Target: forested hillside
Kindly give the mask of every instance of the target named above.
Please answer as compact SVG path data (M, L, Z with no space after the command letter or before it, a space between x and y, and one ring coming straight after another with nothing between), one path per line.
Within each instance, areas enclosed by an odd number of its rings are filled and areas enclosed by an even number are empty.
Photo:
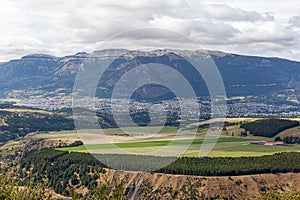
M44 149L30 152L25 158L21 160L19 164L20 168L17 172L20 176L20 184L26 185L31 178L37 181L43 182L44 178L47 177L47 182L49 187L53 188L55 192L68 196L74 194L73 188L80 187L85 187L91 190L97 186L97 182L96 181L99 177L99 173L103 173L106 171L103 169L104 165L102 164L91 155L84 153L71 153L60 151L55 150L50 148L51 149ZM25 172L28 172L32 175L28 176Z
M0 140L1 144L14 139L25 136L27 134L32 132L49 131L72 130L75 128L73 119L69 118L69 117L66 113L54 112L56 111L50 112L36 109L20 107L14 107L6 105L0 105L1 107L0 114L0 118L2 123L0 123Z
M162 174L150 173L157 178L150 179L152 175L147 178L141 176L133 175L137 172L122 172L123 175L119 174L111 175L114 170L106 169L99 161L89 154L83 153L72 153L51 149L43 149L29 152L24 158L18 162L11 164L8 168L4 168L5 172L16 178L18 186L28 186L32 181L54 190L54 192L67 196L71 196L75 199L82 199L86 198L91 199L114 199L113 196L118 197L117 199L126 199L130 196L137 195L142 199L184 199L192 197L196 199L202 198L206 198L208 194L199 192L200 188L206 186L208 179L204 176L228 176L232 178L226 179L240 189L250 182L244 182L239 178L234 178L237 175L261 173L300 172L300 166L299 162L300 157L300 153L282 153L269 156L258 157L226 158L181 158L167 167L157 171L169 174L200 175L203 177L195 179L187 176L177 177L174 175L172 180L183 181L180 183L182 190L180 190L174 185L165 186L158 189L154 189L155 180L159 181ZM269 187L264 184L260 186L262 194L266 196L275 195L275 191L272 192ZM298 194L297 191L286 194L291 195ZM230 197L237 199L238 193ZM127 176L126 173L130 176L136 176L134 179ZM170 177L172 175L163 175ZM144 157L146 160L150 158ZM135 194L136 190L139 193Z
M263 119L261 120L257 120L253 122L251 122L245 123L240 125L240 128L242 128L248 131L255 136L273 137L274 136L284 130L294 127L299 126L299 122L297 121L290 120L284 119Z

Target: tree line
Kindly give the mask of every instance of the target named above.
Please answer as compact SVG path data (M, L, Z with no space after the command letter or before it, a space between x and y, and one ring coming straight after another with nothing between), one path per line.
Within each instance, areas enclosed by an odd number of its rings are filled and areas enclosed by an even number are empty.
M51 149L44 149L30 152L26 158L21 160L21 168L29 169L34 165L33 172L43 173L44 171L51 172L50 177L58 173L57 171L63 171L66 173L68 167L72 167L73 165L81 169L95 167L101 171L105 165L98 160L106 160L106 163L111 163L111 167L123 170L142 171L148 171L150 166L156 165L158 170L154 171L169 174L197 175L204 176L227 176L252 174L273 173L296 172L300 172L300 152L289 152L277 153L273 155L268 155L257 157L183 157L176 159L169 157L134 155L121 155L111 154L103 155L97 154L93 156L87 153L71 152L72 153ZM163 167L165 163L172 163L164 167ZM73 174L70 172L69 177Z
M235 157L237 158L229 157L212 157L194 158L186 157L180 158L176 161L168 166L167 166L157 171L159 172L173 174L195 175L204 176L223 176L246 175L252 174L275 173L296 172L300 172L300 152L285 152L283 153L278 153L273 155L269 155L258 157Z
M278 136L275 138L275 141L282 141L286 144L300 144L300 137L296 136L285 136L282 138Z

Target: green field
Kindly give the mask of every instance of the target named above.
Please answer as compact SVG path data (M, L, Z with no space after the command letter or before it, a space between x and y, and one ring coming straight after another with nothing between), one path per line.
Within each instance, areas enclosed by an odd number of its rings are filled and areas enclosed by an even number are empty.
M137 148L150 147L165 146L171 143L172 141L173 140L163 140L161 141L156 141L136 142L125 143L105 144L93 144L83 145L75 147L69 147L59 148L60 150L69 151L80 151L88 149L92 150L95 149L108 149L117 147L120 148ZM203 144L204 139L195 139L191 142L191 140L179 140L173 141L172 145L182 145L189 144L191 143L191 147L196 146ZM240 142L253 141L253 139L243 138L227 137L223 137L225 138L220 138L218 139L218 143L231 143Z
M229 147L224 147L224 145L219 145L217 144L213 151L209 152L209 156L214 157L224 157L228 156L232 157L251 156L255 156L270 155L281 152L289 152L300 151L300 145L279 146L274 146L254 145L249 144L247 145L237 145Z
M250 138L228 137L222 137L218 139L218 140L212 151L207 155L213 157L233 157L250 156L254 156L271 155L279 152L283 152L300 151L300 145L277 146L273 146L255 145L249 144L250 141L254 141L259 139ZM107 150L116 148L127 149L146 149L148 151L152 149L154 150L170 144L173 140L161 140L159 141L127 142L123 143L107 144L91 144L74 147L70 147L58 148L59 150L68 151L87 151L87 148L89 151L98 150ZM173 141L174 149L178 145L184 145L191 144L187 151L182 155L194 157L199 155L199 152L204 140L203 138L197 138L192 141L190 140L179 140Z
M174 134L178 129L175 127L164 127L158 135L140 140L135 140L134 137L128 136L118 136L123 131L117 128L113 129L105 129L105 133L118 138L115 143L93 144L88 144L84 146L58 148L59 150L68 151L75 151L84 152L88 151L92 152L109 153L119 148L124 149L124 153L133 152L141 153L155 151L168 145L176 147L188 146L188 149L184 152L183 156L189 156L193 157L198 156L206 134L207 129L200 129L194 139L189 139L190 137L174 140ZM239 127L238 125L228 126L226 132L223 132L214 147L209 153L208 156L215 157L230 157L253 156L271 155L280 152L291 152L295 151L300 152L300 145L274 146L254 145L250 144L250 141L257 141L261 140L272 141L275 139L255 136L250 135L246 137L242 137L238 136ZM59 133L63 135L68 134L74 134L74 131L64 131L62 132L52 133L48 133L48 135L59 135ZM155 131L158 127L148 127L147 134ZM139 129L134 127L127 128L127 130L138 133ZM91 132L93 131L87 130L85 132ZM208 139L205 143L210 143ZM231 136L233 132L235 136Z

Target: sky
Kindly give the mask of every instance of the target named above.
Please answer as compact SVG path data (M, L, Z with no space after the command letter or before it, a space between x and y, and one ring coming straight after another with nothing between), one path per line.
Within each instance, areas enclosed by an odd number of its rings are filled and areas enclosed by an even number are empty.
M212 0L208 1L194 0L154 0L150 1L136 0L121 1L117 0L20 0L0 0L0 24L1 28L0 45L0 62L17 59L25 55L38 53L59 56L69 55L84 51L89 52L106 48L125 48L129 49L140 48L180 48L193 49L195 45L201 49L216 50L239 54L286 58L300 61L300 3L296 0L287 0L283 1L275 0L253 0L249 1L243 0ZM169 35L170 30L189 39L195 44L190 44L181 37ZM156 31L146 31L153 27Z

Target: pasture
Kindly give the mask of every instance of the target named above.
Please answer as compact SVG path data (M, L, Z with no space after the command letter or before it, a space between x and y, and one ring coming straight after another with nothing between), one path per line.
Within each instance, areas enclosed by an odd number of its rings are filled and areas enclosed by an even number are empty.
M39 143L45 147L54 147L49 145L57 144L62 141L69 144L77 140L83 140L86 145L71 147L56 148L63 151L73 151L99 153L114 153L116 149L124 151L124 154L133 153L142 154L159 150L168 145L177 148L188 147L181 156L198 157L203 142L207 143L216 142L212 150L207 155L213 157L230 157L253 156L271 155L280 152L286 152L295 151L300 152L300 145L275 146L253 145L249 143L252 141L258 141L262 140L269 141L273 141L275 137L271 138L253 136L241 137L239 135L240 131L239 124L246 121L254 121L254 118L244 118L234 119L230 118L225 121L232 123L224 129L218 140L214 139L210 140L204 140L207 133L207 127L200 128L196 134L193 134L188 131L184 131L176 136L177 129L176 127L163 127L161 130L156 127L148 127L142 130L136 127L129 127L125 130L133 134L124 134L123 130L118 128L104 129L105 134L99 135L99 130L62 131L54 132L35 133L29 134L22 139L11 141L1 147L2 152L13 152L20 148L21 149L28 145L32 141L51 141ZM280 136L294 134L298 135L300 131L299 126L291 129L288 129L279 134ZM201 123L201 125L210 123L206 121ZM156 132L159 129L159 133L151 134Z
M116 149L124 149L124 154L129 153L136 153L141 154L153 151L156 151L168 145L174 146L174 148L179 148L184 145L188 145L188 149L181 155L184 156L195 157L199 156L199 152L204 141L204 135L201 131L192 139L187 138L179 139L173 139L175 134L164 132L166 133L161 135L150 139L149 138L140 140L140 141L135 140L129 136L126 137L128 139L122 142L98 144L88 144L80 146L74 147L68 147L58 148L59 150L68 151L88 152L95 153L114 153ZM271 155L280 152L300 151L300 145L275 146L255 145L250 144L251 141L258 141L266 138L250 136L245 138L237 136L228 136L223 134L217 141L213 149L209 152L208 156L215 157L230 157L253 156ZM112 136L115 138L125 137L126 136ZM208 140L205 142L207 143L214 142ZM118 139L117 141L122 141L122 139ZM270 141L274 138L270 138L269 141Z

